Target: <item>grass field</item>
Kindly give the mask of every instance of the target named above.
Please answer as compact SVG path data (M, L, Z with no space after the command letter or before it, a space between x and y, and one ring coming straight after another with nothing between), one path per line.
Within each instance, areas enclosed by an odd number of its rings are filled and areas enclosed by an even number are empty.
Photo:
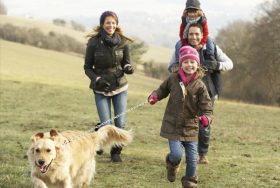
M0 40L0 148L0 188L27 188L32 187L30 176L30 169L27 162L26 152L30 144L30 136L39 131L48 131L52 128L56 128L61 131L66 130L89 130L98 122L98 118L93 99L92 93L88 88L88 81L83 71L83 58L52 51L45 50ZM252 105L221 100L217 102L215 108L215 117L212 129L212 137L209 155L210 165L198 165L199 187L203 188L220 187L253 187L280 187L280 108ZM181 187L180 179L184 174L185 168L183 164L175 183L169 183L166 179L164 159L168 149L167 141L159 136L159 130L166 102L166 99L153 106L147 104L127 113L127 128L133 130L135 137L133 142L124 149L123 156L124 162L120 164L114 164L110 162L108 149L103 156L97 156L97 173L91 187L102 188L160 188ZM145 77L141 72L128 77L130 85L129 92L128 109L145 102L149 93L159 85L161 81Z
M174 49L170 48L163 47L152 45L148 45L148 51L144 54L143 55L142 60L146 62L153 61L156 63L165 63L165 64L169 63L170 60L173 52L175 50L175 46Z

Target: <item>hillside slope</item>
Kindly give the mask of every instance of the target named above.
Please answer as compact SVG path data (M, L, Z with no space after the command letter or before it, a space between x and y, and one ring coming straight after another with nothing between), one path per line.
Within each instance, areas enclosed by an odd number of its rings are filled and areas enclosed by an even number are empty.
M85 74L83 68L84 59L81 57L54 51L42 49L30 46L17 43L0 40L1 44L0 46L1 50L1 66L0 73L3 79L8 79L17 80L19 79L23 81L44 83L56 85L60 85L76 87L85 87L87 88L89 84L89 80ZM141 93L147 92L146 95L156 86L162 81L147 77L141 73L137 73L132 76L126 76L129 80L129 84L132 89L136 92Z
M64 27L55 25L49 22L48 22L41 20L37 20L24 18L9 16L0 15L0 25L6 24L8 23L17 26L31 28L38 28L42 31L47 34L51 31L61 34L65 34L70 36L83 43L85 45L87 41L86 34L91 31L89 29L86 33L82 32L76 31L68 27ZM147 53L143 54L142 60L146 62L152 60L156 63L167 63L169 60L171 56L173 49L171 49L164 47L148 44L148 49Z
M53 31L60 34L65 34L70 36L83 43L87 42L85 37L86 33L74 30L68 27L64 27L55 25L52 23L45 21L41 20L37 20L30 18L25 18L10 16L0 15L0 23L1 25L6 24L10 24L21 27L34 28L38 28L43 32L46 34L47 34L51 31Z
M149 46L148 44L148 51L144 54L142 56L142 60L147 62L152 61L156 63L161 63L165 64L169 63L170 60L173 52L174 52L175 48L174 49L162 47L150 44Z

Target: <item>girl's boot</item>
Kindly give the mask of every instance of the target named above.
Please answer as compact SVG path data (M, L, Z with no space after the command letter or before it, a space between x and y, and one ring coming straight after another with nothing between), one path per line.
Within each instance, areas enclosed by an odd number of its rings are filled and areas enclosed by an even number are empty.
M185 188L195 188L197 187L197 183L198 179L197 176L192 177L188 177L184 176L184 178L183 176L181 180L182 184L182 187Z
M176 164L173 163L169 161L169 153L166 157L166 164L167 174L167 178L170 182L174 182L176 178L176 174L177 174L179 170L180 164L181 161L180 161Z

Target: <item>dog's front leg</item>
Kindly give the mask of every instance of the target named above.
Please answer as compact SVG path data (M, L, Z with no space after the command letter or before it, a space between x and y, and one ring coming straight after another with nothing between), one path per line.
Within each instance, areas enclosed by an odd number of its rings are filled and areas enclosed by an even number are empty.
M63 183L63 188L72 188L72 186L73 188L72 183L70 175L69 177L67 177Z
M33 177L34 188L48 188L46 184L40 179L36 177Z

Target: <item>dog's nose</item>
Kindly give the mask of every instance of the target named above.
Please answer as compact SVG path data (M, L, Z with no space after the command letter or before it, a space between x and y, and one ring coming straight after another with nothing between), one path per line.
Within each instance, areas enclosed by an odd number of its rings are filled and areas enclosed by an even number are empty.
M45 161L40 159L41 160L38 160L39 165L42 165L40 166L44 165Z

